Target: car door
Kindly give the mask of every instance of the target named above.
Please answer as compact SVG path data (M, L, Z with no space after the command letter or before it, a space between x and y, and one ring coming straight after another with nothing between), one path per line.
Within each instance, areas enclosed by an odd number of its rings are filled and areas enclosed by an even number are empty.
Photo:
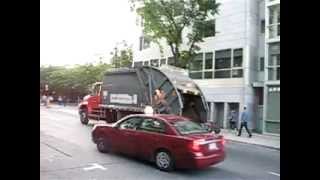
M153 155L157 147L158 148L164 141L165 127L165 123L161 120L153 118L145 117L144 117L137 131L137 138L141 139L141 141L138 141L138 146L139 148L137 154L141 157L145 159L149 159L154 156Z
M117 151L130 155L136 155L137 153L137 141L139 141L137 138L136 130L139 126L142 120L140 117L130 117L122 122L117 126L115 136L116 136L113 144L114 144L114 149Z

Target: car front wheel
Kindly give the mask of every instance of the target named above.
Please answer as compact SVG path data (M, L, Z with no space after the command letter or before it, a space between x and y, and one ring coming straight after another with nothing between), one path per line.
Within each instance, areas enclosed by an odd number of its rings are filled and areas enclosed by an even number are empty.
M162 171L172 171L174 166L174 161L170 153L166 151L160 150L162 151L158 151L156 154L155 161L156 159L156 166Z
M106 153L110 151L110 144L105 141L106 140L100 139L97 141L97 148L99 152Z

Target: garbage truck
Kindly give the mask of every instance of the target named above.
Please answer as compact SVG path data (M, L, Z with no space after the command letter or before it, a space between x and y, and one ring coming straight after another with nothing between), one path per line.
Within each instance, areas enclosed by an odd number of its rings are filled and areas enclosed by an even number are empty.
M162 114L168 114L168 113L187 117L193 121L203 124L208 124L209 113L209 109L204 96L201 90L193 80L189 78L188 73L186 70L172 66L165 65L158 68L150 66L145 66L133 68L119 68L110 70L105 73L101 82L94 83L91 89L91 93L83 98L83 101L79 103L78 108L81 124L88 124L89 120L105 121L108 123L113 123L125 116L132 114L137 114L144 113L145 107L154 107L155 95L156 90L159 90L164 93L164 99L170 111L166 111L166 107L164 106L157 108L156 112ZM211 123L211 128L217 133L221 131L218 127Z

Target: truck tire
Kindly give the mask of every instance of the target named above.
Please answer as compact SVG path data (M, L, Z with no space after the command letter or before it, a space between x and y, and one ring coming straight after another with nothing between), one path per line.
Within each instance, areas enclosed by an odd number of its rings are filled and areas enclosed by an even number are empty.
M80 122L85 125L87 125L89 121L88 117L87 110L86 111L85 109L81 111L80 114Z

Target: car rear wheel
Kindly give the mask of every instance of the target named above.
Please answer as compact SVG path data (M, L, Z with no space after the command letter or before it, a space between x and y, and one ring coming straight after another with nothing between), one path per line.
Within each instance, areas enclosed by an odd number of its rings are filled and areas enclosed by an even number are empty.
M97 147L98 151L102 153L106 153L110 151L110 143L106 143L108 142L102 139L99 139L97 142Z
M89 121L88 117L87 112L86 110L82 110L80 113L80 119L81 123L87 125Z
M161 150L156 153L155 162L156 160L156 166L162 171L172 171L174 167L174 161L171 155L168 151Z

